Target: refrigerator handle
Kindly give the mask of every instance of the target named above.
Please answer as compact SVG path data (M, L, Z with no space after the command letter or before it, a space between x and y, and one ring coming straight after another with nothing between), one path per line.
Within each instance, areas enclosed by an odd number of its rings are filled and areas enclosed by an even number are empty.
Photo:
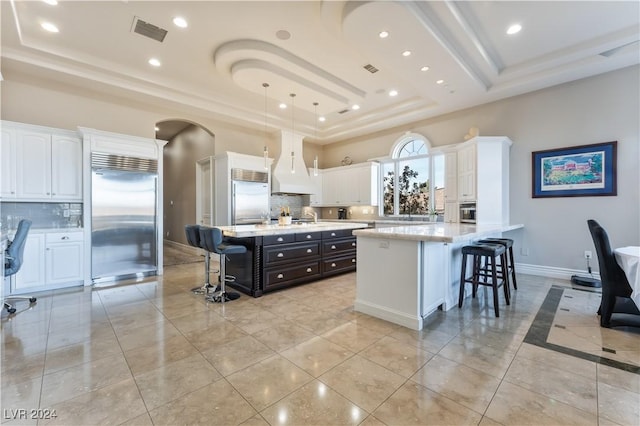
M236 182L232 181L231 206L231 225L236 225Z

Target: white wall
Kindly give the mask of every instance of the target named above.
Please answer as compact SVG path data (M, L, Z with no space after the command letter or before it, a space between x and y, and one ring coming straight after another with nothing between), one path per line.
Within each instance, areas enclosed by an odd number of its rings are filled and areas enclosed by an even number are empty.
M524 230L512 233L516 242L516 262L560 268L586 270L586 262L583 256L585 249L595 251L586 223L586 219L595 218L608 232L613 247L640 245L640 147L639 67L635 66L606 74L577 81L450 114L370 136L346 141L326 147L323 154L325 167L339 165L341 159L348 155L357 163L369 158L388 155L392 145L402 133L410 130L424 135L436 146L461 142L470 127L477 126L483 136L506 135L514 141L510 155L510 199L511 223L524 223ZM618 182L618 195L614 197L583 197L536 199L531 198L531 151L618 140L617 172ZM521 256L521 248L529 249L529 256ZM596 259L591 265L598 269Z

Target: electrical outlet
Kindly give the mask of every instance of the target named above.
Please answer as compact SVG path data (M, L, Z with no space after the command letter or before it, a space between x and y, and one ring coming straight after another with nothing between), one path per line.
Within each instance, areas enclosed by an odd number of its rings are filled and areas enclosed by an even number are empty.
M332 210L330 208L329 212L330 216L332 214Z
M592 252L590 251L584 251L584 258L587 259L592 259Z
M529 254L529 249L527 248L522 247L521 250L521 255L524 256L528 256Z

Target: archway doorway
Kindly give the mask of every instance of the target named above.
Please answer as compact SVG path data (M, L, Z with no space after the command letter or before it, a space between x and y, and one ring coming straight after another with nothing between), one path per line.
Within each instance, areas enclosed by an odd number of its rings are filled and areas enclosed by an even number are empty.
M199 163L204 159L211 158L215 153L215 135L209 130L200 124L185 120L177 119L162 120L156 124L156 139L168 140L163 153L164 169L163 173L164 185L163 197L164 215L163 219L164 229L165 252L169 254L174 252L190 253L184 230L185 225L189 224L198 223L198 216L202 217L202 211L198 212L197 206L200 199L198 192L209 191L209 199L213 196L214 185L202 188L203 179ZM168 262L181 263L187 263L191 261L200 261L201 257L187 256L183 259L172 256L165 256Z

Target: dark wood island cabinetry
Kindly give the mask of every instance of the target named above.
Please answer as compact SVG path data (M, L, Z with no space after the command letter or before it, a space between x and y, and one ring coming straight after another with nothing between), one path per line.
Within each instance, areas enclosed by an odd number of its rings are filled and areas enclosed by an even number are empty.
M236 277L236 283L229 284L234 288L254 297L259 297L264 293L342 273L356 271L356 238L352 234L353 229L366 228L367 224L316 224L294 225L282 227L275 225L244 225L229 227L221 227L230 244L243 244L247 249L247 253L227 256L227 273Z

